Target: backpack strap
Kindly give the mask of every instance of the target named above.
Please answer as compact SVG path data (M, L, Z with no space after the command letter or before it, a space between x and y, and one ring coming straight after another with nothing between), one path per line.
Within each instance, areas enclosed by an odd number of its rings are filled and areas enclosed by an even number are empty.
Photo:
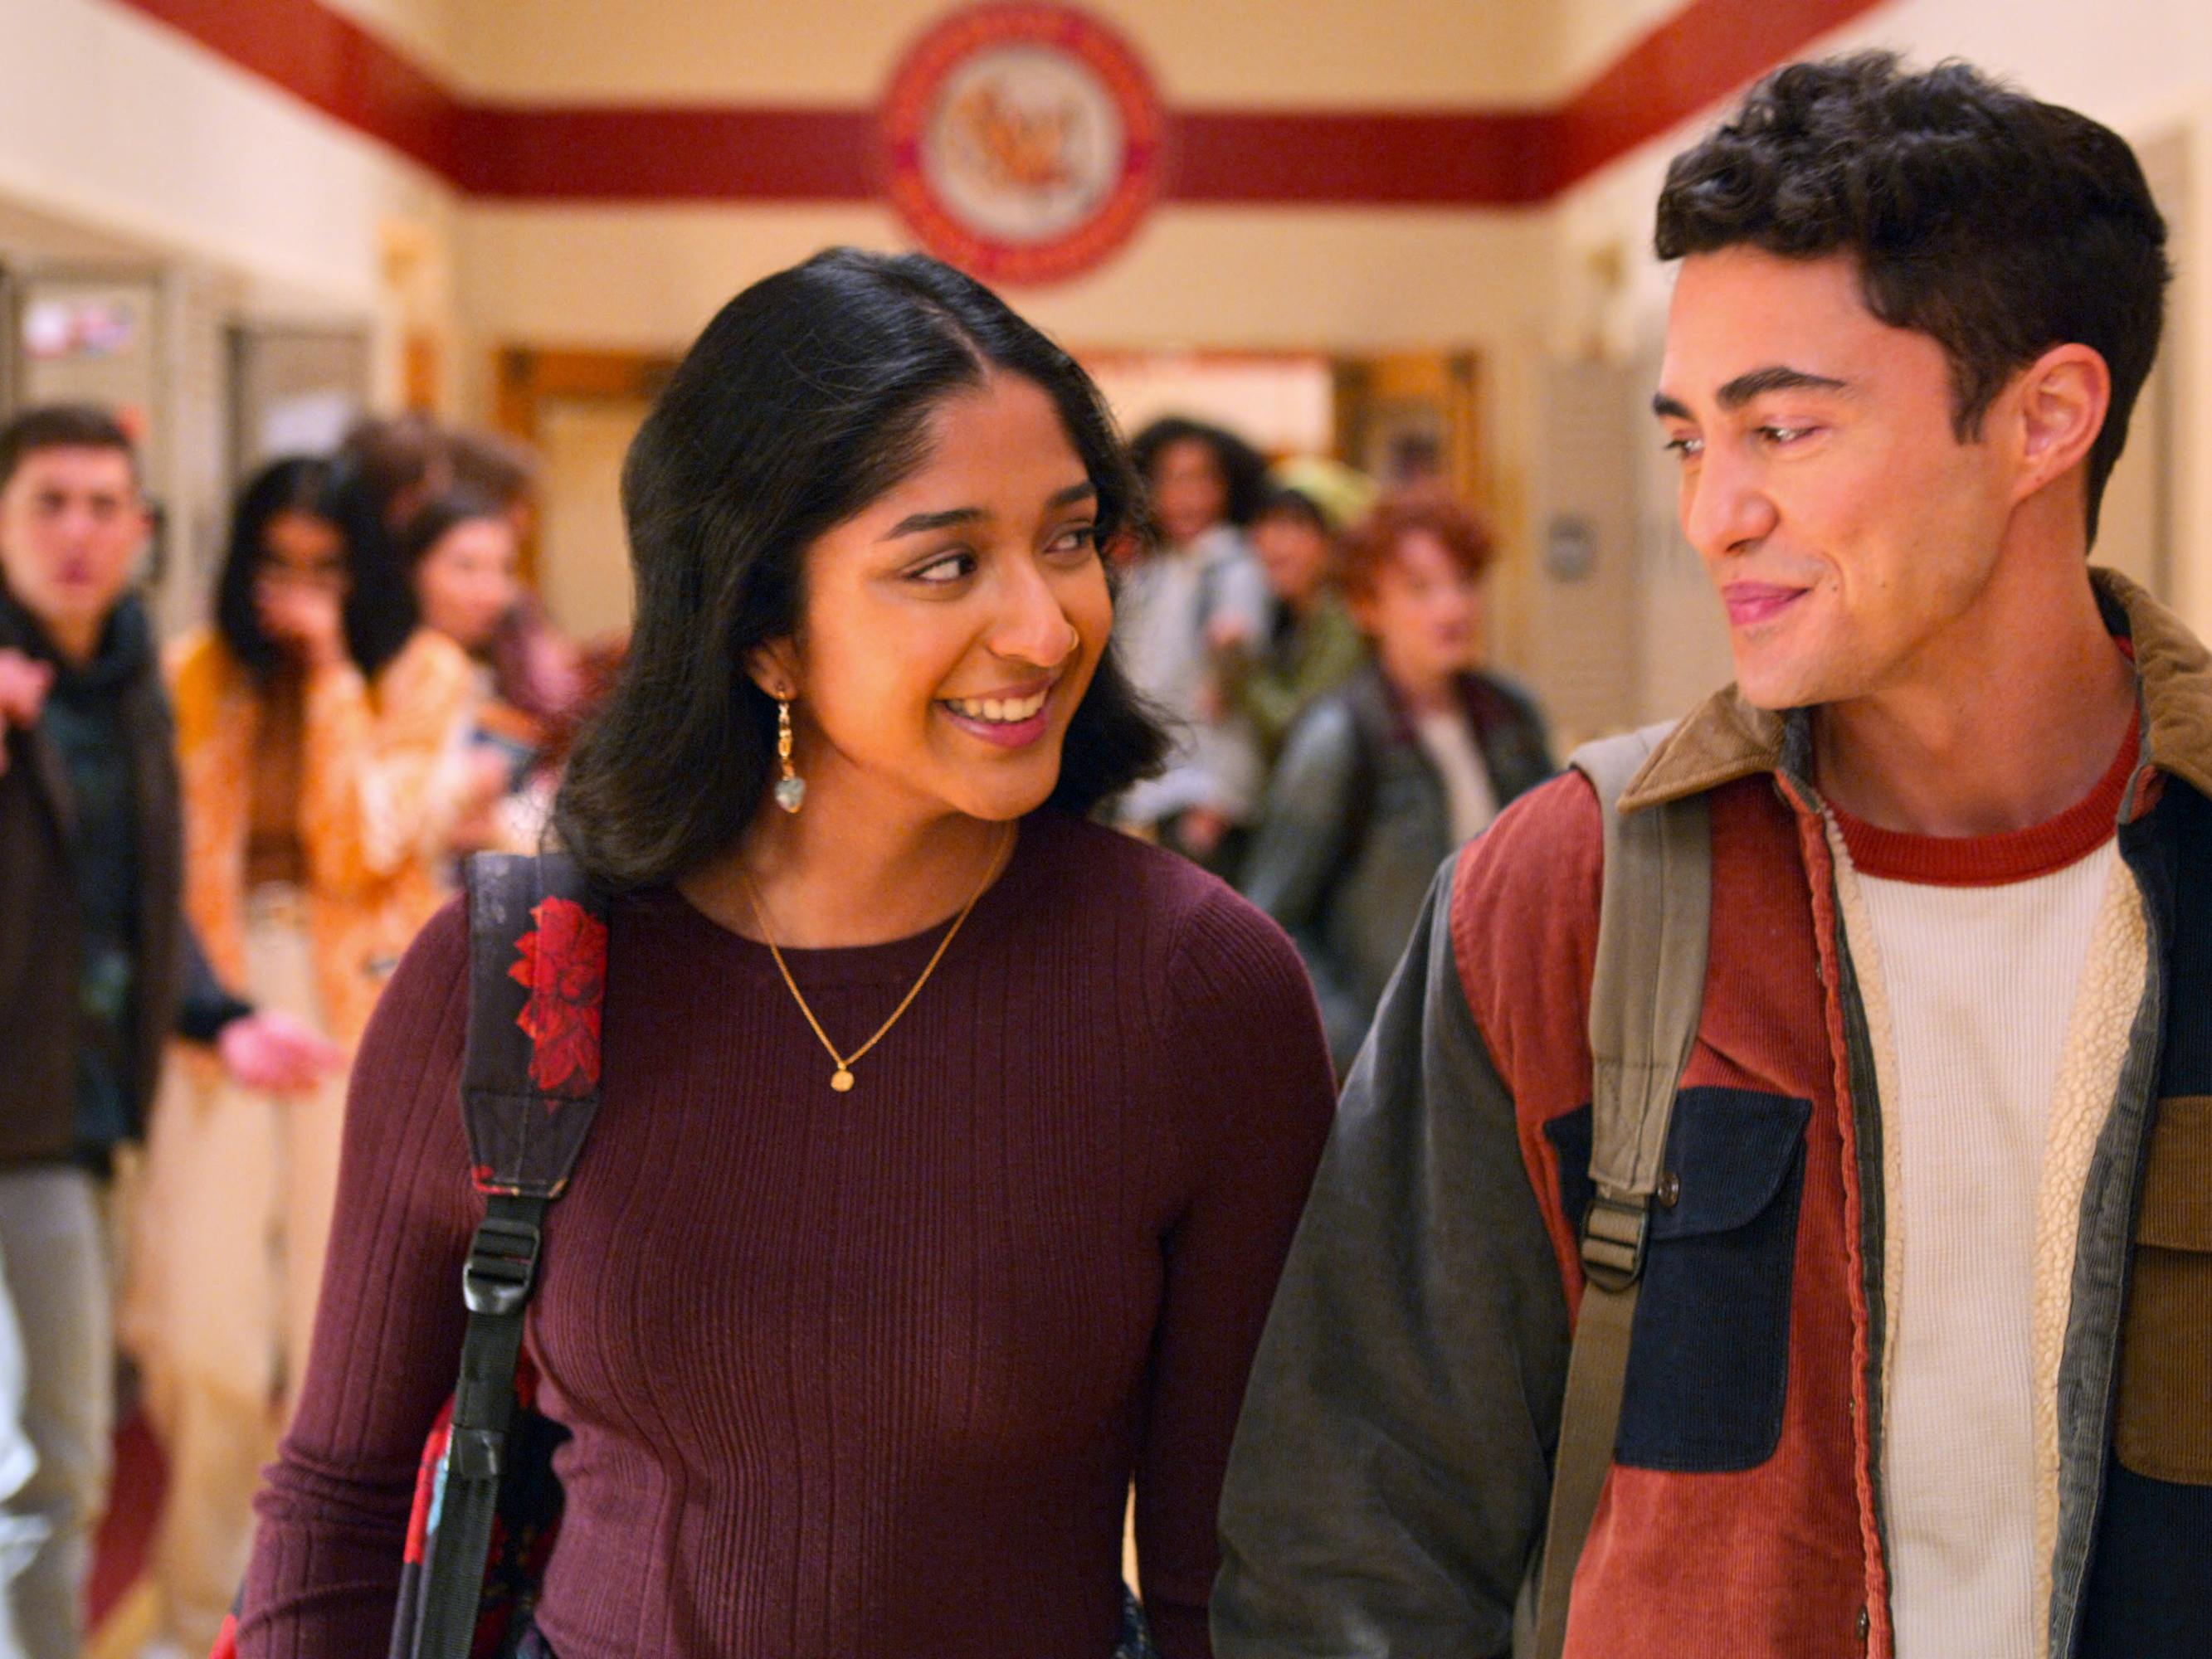
M1694 1039L1705 996L1711 882L1709 808L1701 794L1622 814L1617 802L1672 726L1660 726L1583 746L1569 761L1591 781L1602 811L1605 866L1589 1029L1593 1061L1592 1196L1580 1244L1585 1280L1571 1354L1542 1564L1534 1650L1538 1659L1559 1659L1564 1648L1572 1581L1613 1455L1653 1195L1660 1182L1676 1088Z
M605 908L566 858L478 854L465 863L471 941L469 1019L460 1095L477 1188L486 1195L486 1216L474 1235L462 1278L468 1320L417 1606L395 1632L394 1659L467 1659L475 1638L480 1595L511 1424L527 1304L536 1285L546 1210L566 1187L598 1109L607 935Z
M559 1195L572 1172L598 1108L607 933L605 908L570 860L562 857L478 854L465 862L471 937L469 1021L462 1079L462 1106L479 1191L550 1200Z

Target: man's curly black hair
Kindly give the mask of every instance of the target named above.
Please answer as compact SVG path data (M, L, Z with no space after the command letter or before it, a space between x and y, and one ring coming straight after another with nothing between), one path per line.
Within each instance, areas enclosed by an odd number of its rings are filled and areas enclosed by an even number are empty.
M2058 343L2086 343L2104 357L2112 379L2111 410L2087 461L2087 530L2094 542L2103 488L2124 447L2130 413L2156 354L2163 325L2166 229L2135 155L2117 134L2080 113L2029 98L1960 62L1907 74L1893 53L1870 52L1784 68L1755 87L1732 121L1672 162L1657 207L1655 248L1667 260L1747 245L1784 258L1854 257L1869 310L1886 324L1928 334L1944 348L1952 370L1954 429L1962 443L1978 437L1983 416L2012 375Z

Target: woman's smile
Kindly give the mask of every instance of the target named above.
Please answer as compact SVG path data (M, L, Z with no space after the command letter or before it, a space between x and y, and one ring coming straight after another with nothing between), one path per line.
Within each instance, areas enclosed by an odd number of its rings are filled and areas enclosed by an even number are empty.
M955 726L988 743L1005 748L1024 748L1044 737L1051 724L1048 708L1060 677L1056 676L981 696L942 699L938 705Z

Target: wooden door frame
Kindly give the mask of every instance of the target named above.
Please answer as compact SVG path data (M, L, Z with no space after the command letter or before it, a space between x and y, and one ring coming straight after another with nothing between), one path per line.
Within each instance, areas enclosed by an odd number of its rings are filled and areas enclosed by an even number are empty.
M649 351L506 345L494 349L494 427L543 455L544 407L550 401L649 402L656 398L679 362L677 354ZM520 560L522 576L534 589L538 584L538 534L535 526L523 541Z
M1434 408L1445 434L1444 450L1437 458L1443 482L1456 496L1486 514L1494 511L1485 428L1483 357L1473 348L1444 348L1337 355L1334 360L1337 454L1353 465L1360 465L1379 403L1422 403Z

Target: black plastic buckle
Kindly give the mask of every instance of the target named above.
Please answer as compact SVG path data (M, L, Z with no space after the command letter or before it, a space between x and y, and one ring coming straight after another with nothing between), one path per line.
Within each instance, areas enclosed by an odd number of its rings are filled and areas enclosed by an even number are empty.
M541 1246L541 1231L532 1223L490 1215L477 1229L463 1272L464 1299L471 1313L491 1316L510 1315L523 1307L530 1295Z
M448 1468L454 1478L474 1482L496 1483L502 1473L504 1436L489 1431L454 1429L448 1443Z
M1581 1245L1581 1256L1587 1279L1608 1291L1621 1292L1637 1282L1644 1270L1650 1217L1650 1200L1617 1198L1601 1194L1595 1196L1587 1212Z

